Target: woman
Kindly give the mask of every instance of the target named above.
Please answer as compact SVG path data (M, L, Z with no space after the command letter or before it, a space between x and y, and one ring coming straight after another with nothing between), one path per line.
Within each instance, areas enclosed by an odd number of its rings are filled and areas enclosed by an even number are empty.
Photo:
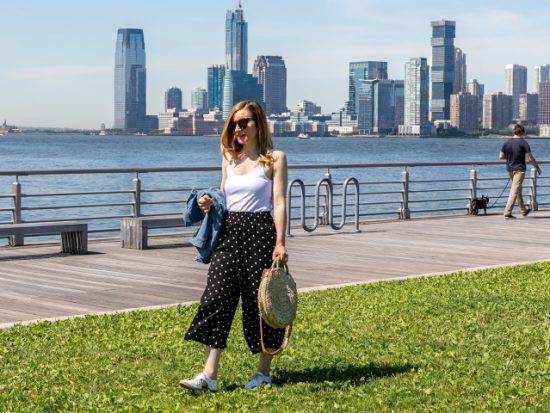
M212 254L206 288L201 299L199 309L184 338L205 344L205 369L192 379L180 381L180 385L189 389L217 391L217 376L221 350L226 347L227 338L240 296L242 300L243 318L243 329L246 341L253 354L261 352L259 314L257 296L262 270L271 266L273 260L277 257L285 264L288 255L285 243L287 167L285 154L281 151L274 150L265 115L260 105L253 101L242 101L233 107L225 123L221 138L222 166L221 190L225 192L227 210L217 245ZM249 390L271 383L270 374L271 355L260 353L257 371L244 388ZM280 346L284 336L284 329L274 329L263 323L263 336L266 347L272 350ZM213 200L206 194L197 201L203 212L209 212Z

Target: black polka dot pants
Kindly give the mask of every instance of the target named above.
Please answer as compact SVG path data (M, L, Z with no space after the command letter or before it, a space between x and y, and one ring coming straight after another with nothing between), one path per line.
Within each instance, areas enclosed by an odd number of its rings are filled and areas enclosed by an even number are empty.
M246 341L253 354L261 351L259 328L260 319L257 301L257 296L262 270L271 266L276 233L272 215L268 212L253 213L247 212L228 212L225 216L217 246L213 252L209 269L206 288L200 301L200 307L185 336L185 340L194 340L214 348L225 349L230 329L239 300L242 299L243 321L243 330ZM263 323L263 335L266 348L279 348L284 337L284 329L274 329Z

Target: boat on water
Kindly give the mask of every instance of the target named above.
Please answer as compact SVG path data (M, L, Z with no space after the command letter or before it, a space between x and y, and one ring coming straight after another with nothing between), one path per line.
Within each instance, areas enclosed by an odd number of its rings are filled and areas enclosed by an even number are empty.
M300 139L308 139L311 137L307 134L305 133L301 133L297 136L299 140Z
M21 131L19 128L7 125L6 119L4 119L4 121L2 125L0 125L0 136L2 136L14 133L21 133Z

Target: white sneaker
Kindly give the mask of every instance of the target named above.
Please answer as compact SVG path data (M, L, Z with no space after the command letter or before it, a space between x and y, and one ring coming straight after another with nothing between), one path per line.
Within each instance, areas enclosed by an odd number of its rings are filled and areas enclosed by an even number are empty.
M208 390L209 391L216 392L218 389L218 384L217 380L211 379L204 373L198 373L193 379L189 380L184 379L179 382L181 386L191 390L202 391Z
M265 376L265 375L259 372L256 372L252 377L250 380L244 387L245 390L251 390L260 387L265 384L267 385L271 385L272 381L269 376Z

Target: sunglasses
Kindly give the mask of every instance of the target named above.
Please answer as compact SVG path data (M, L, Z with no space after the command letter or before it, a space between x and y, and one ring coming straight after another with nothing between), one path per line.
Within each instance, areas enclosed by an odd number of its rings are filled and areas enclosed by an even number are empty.
M248 125L249 122L255 120L252 118L242 118L235 122L232 122L237 125L238 125L240 129L246 129Z

